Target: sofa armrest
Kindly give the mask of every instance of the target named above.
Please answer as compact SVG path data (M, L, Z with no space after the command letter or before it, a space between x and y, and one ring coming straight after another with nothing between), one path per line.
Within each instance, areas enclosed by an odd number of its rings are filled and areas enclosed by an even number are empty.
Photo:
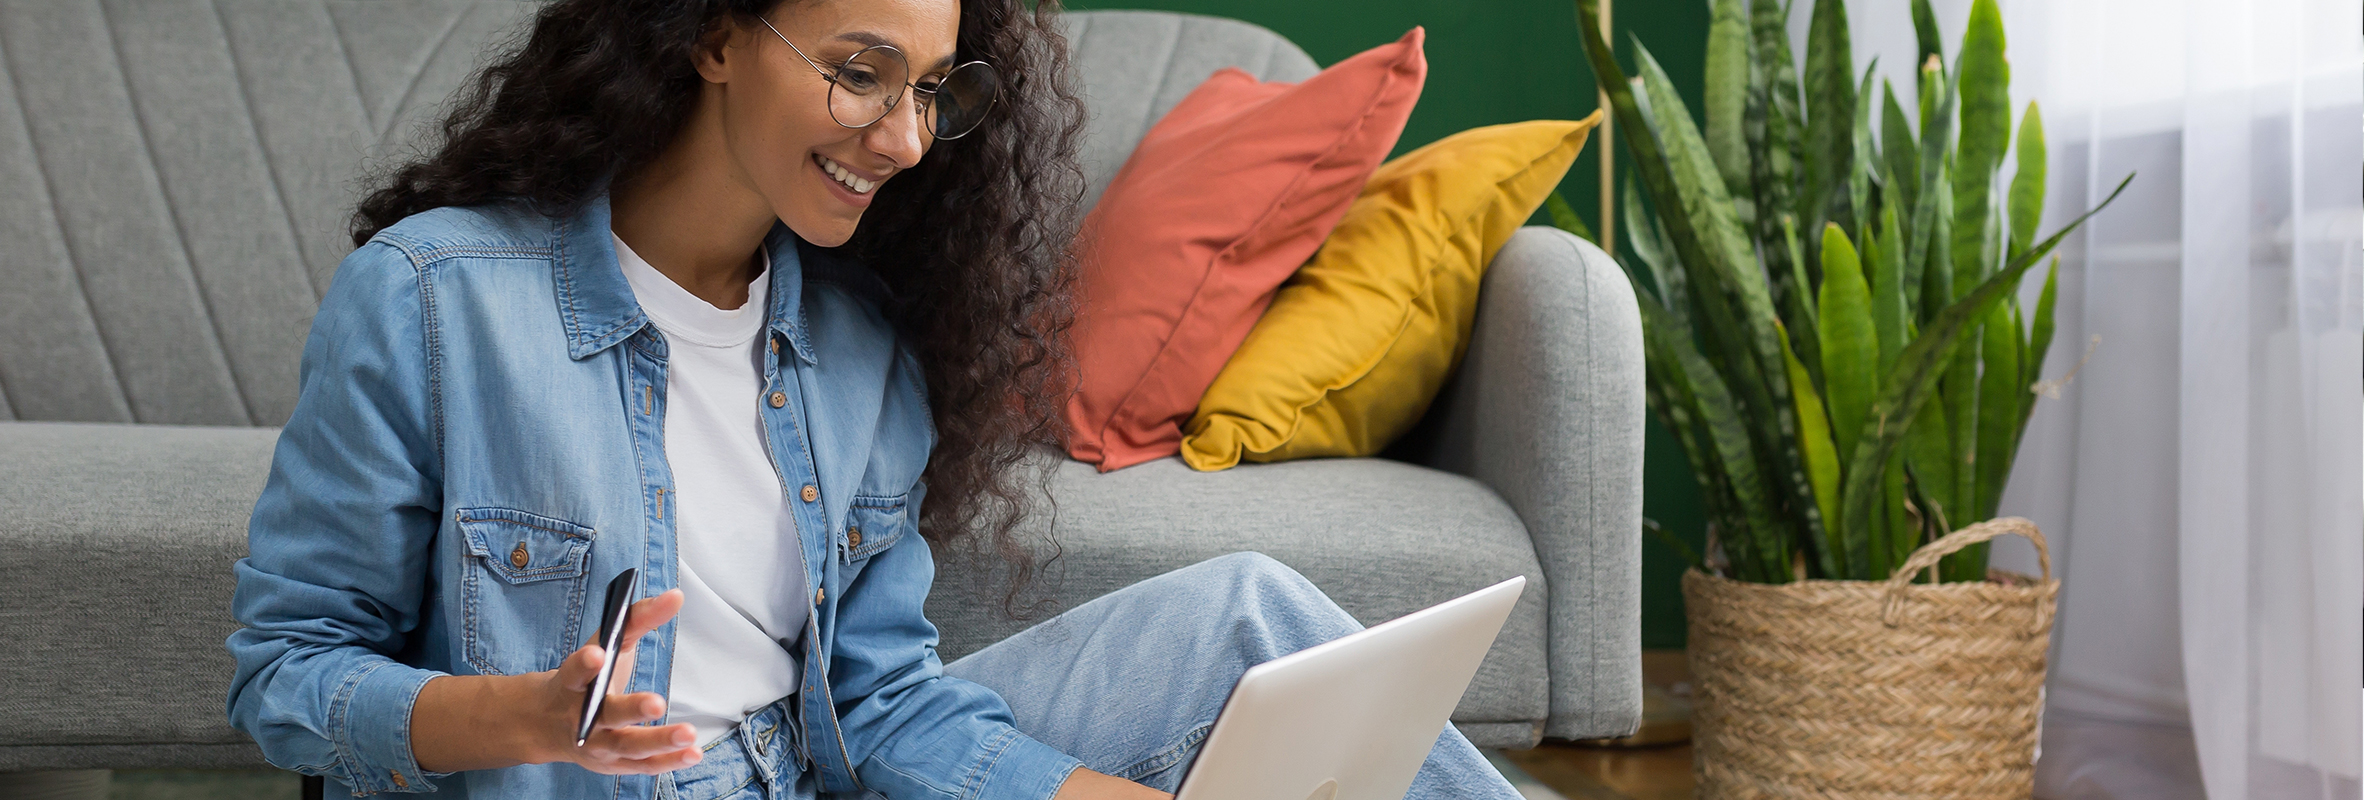
M1616 264L1596 246L1558 229L1531 226L1518 231L1494 259L1483 282L1470 347L1458 373L1429 414L1430 440L1411 457L1433 467L1476 478L1502 496L1526 524L1548 584L1550 711L1544 734L1558 739L1621 736L1637 730L1641 711L1640 638L1640 550L1645 399L1643 348L1638 308L1631 286Z

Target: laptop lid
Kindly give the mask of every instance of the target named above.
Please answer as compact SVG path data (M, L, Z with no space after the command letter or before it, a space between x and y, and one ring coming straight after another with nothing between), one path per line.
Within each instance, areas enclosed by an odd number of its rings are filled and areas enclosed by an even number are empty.
M1176 800L1401 800L1523 590L1525 577L1517 577L1336 640L1252 667L1239 679L1181 787Z

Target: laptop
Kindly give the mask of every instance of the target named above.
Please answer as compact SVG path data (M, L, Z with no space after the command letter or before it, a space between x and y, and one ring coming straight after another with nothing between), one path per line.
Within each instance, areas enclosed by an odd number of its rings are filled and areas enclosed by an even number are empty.
M1249 668L1234 687L1202 749L1180 785L1176 800L1402 800L1524 588L1525 577L1517 577L1339 639Z

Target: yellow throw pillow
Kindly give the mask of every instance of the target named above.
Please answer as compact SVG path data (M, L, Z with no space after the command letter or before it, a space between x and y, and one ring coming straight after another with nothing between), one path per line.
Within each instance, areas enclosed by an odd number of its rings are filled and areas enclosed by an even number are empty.
M1581 121L1538 121L1470 129L1381 165L1316 255L1289 280L1204 394L1184 432L1181 457L1196 470L1227 469L1242 460L1265 462L1314 457L1373 455L1416 423L1467 350L1483 270L1560 182L1600 117L1599 112Z

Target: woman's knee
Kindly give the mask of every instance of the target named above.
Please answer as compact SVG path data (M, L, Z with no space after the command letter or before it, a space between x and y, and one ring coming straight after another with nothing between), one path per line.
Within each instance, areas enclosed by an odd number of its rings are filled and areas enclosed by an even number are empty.
M1212 559L1200 565L1219 578L1228 617L1291 640L1281 644L1285 647L1303 647L1359 630L1362 626L1308 579L1288 565L1258 552L1240 552Z

